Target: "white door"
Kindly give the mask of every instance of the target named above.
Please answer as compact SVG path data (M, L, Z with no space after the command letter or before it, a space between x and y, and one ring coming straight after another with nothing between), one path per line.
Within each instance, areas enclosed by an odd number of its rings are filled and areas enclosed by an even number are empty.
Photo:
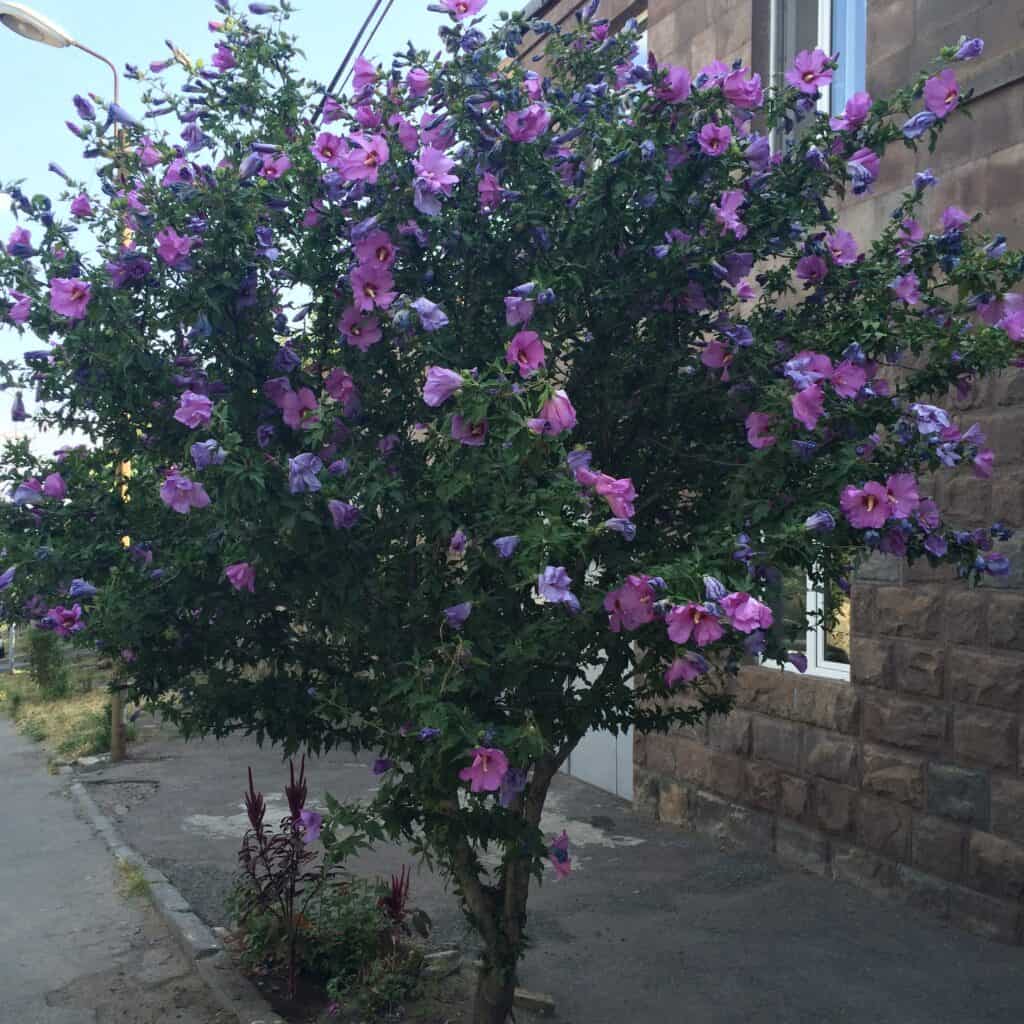
M631 728L628 732L615 735L609 732L592 730L585 735L569 757L566 767L568 774L625 799L633 800L633 737Z
M601 730L591 730L582 739L571 754L564 768L567 773L613 794L628 800L633 800L633 732L631 728L625 733L616 734ZM587 675L596 675L600 670L597 666L588 671ZM587 680L579 680L578 686L587 686Z

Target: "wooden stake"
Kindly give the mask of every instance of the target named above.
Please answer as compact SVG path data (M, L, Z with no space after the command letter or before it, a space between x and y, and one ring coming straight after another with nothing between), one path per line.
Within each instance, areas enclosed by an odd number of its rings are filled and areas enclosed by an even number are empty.
M111 694L111 733L110 754L111 762L119 762L125 759L125 748L123 714L124 709L122 692L118 690Z

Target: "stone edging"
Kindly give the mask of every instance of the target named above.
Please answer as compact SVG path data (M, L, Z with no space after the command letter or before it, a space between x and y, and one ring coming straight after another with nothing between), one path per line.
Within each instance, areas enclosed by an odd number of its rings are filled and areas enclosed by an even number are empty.
M178 942L198 975L224 1009L237 1017L239 1024L284 1024L259 991L240 973L209 927L195 914L183 896L164 874L154 868L139 854L122 840L110 819L101 812L82 781L70 784L70 792L82 814L101 836L115 858L138 869L148 885L151 902Z

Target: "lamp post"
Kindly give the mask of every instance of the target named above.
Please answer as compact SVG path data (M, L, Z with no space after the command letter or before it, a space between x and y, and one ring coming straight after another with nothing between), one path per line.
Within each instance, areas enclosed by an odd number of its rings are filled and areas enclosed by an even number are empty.
M101 61L109 67L114 79L114 102L119 104L119 76L115 65L106 57L74 39L71 35L54 22L27 6L16 2L0 2L0 23L12 31L30 40L58 48L74 47Z
M26 39L57 48L74 47L102 62L111 70L114 82L114 103L120 104L119 74L113 62L106 57L76 40L61 27L24 4L0 0L0 24ZM121 692L114 690L111 695L111 761L122 761L125 755L123 698ZM115 125L116 136L120 142L120 125Z

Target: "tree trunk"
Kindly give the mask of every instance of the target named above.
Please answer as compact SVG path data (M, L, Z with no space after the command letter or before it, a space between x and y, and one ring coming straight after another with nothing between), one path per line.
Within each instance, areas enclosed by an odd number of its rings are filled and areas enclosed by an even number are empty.
M481 968L478 977L471 1024L506 1024L512 1012L515 988L515 969L494 965Z
M500 886L484 887L478 872L479 866L468 842L463 838L455 847L452 868L470 918L485 943L485 962L478 975L472 1019L472 1024L506 1024L512 1013L517 976L516 967L523 946L530 878L530 858L521 856L510 857L503 865ZM539 759L527 789L511 806L532 826L539 825L548 787L564 756L549 755ZM452 816L458 813L458 803L451 801Z

